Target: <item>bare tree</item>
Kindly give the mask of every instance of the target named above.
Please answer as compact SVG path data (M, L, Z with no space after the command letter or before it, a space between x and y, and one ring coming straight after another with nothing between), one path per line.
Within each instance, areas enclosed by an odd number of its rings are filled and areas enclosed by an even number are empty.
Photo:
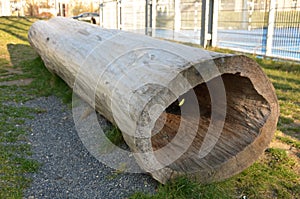
M39 2L36 0L26 0L26 12L27 10L26 14L30 16L37 16L39 12Z
M90 12L94 10L91 10L90 6L86 4L84 4L81 2L79 2L75 1L75 4L72 10L72 14L75 15L77 15L83 12Z

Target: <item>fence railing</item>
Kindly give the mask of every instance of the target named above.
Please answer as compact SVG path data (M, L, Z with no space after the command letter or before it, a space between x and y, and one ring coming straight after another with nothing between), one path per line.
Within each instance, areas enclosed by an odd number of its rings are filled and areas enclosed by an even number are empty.
M107 28L115 28L145 34L152 36L205 45L208 44L221 48L225 48L265 56L275 57L300 61L300 1L260 0L221 0L217 1L211 0L126 0L103 0L100 7L101 26Z
M220 7L218 13L219 15L217 45L218 47L231 49L255 54L265 56L289 59L300 61L300 12L300 5L297 4L292 7L288 4L279 4L280 1L272 0L266 1L256 1L252 4L245 4L238 8L232 9L224 8ZM255 1L247 1L251 3Z

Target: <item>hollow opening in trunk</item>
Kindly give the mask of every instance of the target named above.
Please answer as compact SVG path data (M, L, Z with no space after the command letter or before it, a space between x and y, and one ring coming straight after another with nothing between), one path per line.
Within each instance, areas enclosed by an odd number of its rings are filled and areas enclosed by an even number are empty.
M226 103L223 104L226 106L226 114L224 122L216 122L215 125L224 124L220 133L214 132L207 137L207 132L211 122L212 108L210 92L207 86L210 83L214 83L217 79L212 79L211 82L200 84L181 96L174 102L161 114L152 131L152 135L151 139L153 150L163 152L165 146L174 144L173 149L182 149L184 146L187 150L176 160L168 167L180 172L184 172L202 169L205 170L214 168L227 161L242 151L256 139L260 132L261 127L264 125L270 113L270 106L266 100L256 91L251 82L247 77L243 77L238 74L223 74L221 77L224 84L226 95ZM183 140L181 147L179 142L173 142L183 120L190 122L196 121L197 125L190 128L196 128L196 135L188 147ZM199 107L199 115L193 114L194 107L190 108L192 114L186 114L182 115L182 108L189 105L187 96L194 91ZM204 141L213 145L209 150L204 157L199 158ZM156 158L167 158L173 154L164 154L163 156L159 156ZM189 128L184 128L187 131L182 133L189 137ZM216 138L214 142L209 136ZM219 111L218 108L213 110ZM166 150L171 153L170 150Z

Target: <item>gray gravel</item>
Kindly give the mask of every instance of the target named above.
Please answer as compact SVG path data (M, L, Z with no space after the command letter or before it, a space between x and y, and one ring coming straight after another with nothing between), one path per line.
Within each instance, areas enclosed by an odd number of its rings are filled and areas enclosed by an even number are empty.
M61 100L53 96L34 99L26 103L25 106L43 109L46 110L39 114L35 115L35 119L27 121L27 125L29 125L31 129L28 139L32 146L33 155L30 157L41 163L41 167L37 173L29 174L33 181L30 187L24 193L25 198L81 198L125 198L138 191L149 193L154 193L158 183L149 176L145 174L133 174L127 173L115 174L114 170L106 166L93 157L84 146L80 140L74 126L71 109L61 102Z

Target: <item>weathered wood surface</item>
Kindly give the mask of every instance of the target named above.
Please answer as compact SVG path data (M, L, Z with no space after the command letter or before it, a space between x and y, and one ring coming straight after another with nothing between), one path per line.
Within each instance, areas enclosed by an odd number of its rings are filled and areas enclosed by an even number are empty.
M134 153L139 166L159 181L163 183L170 179L180 175L185 175L203 182L207 182L225 179L241 171L253 163L268 146L275 131L279 114L278 103L273 86L258 65L249 58L242 56L220 54L169 42L159 40L149 37L121 31L102 29L96 26L64 18L54 18L48 21L39 21L33 24L28 35L31 44L41 56L47 68L61 77L80 96L111 122L118 125L126 142ZM184 101L182 107L177 104ZM191 103L194 107L188 107Z

